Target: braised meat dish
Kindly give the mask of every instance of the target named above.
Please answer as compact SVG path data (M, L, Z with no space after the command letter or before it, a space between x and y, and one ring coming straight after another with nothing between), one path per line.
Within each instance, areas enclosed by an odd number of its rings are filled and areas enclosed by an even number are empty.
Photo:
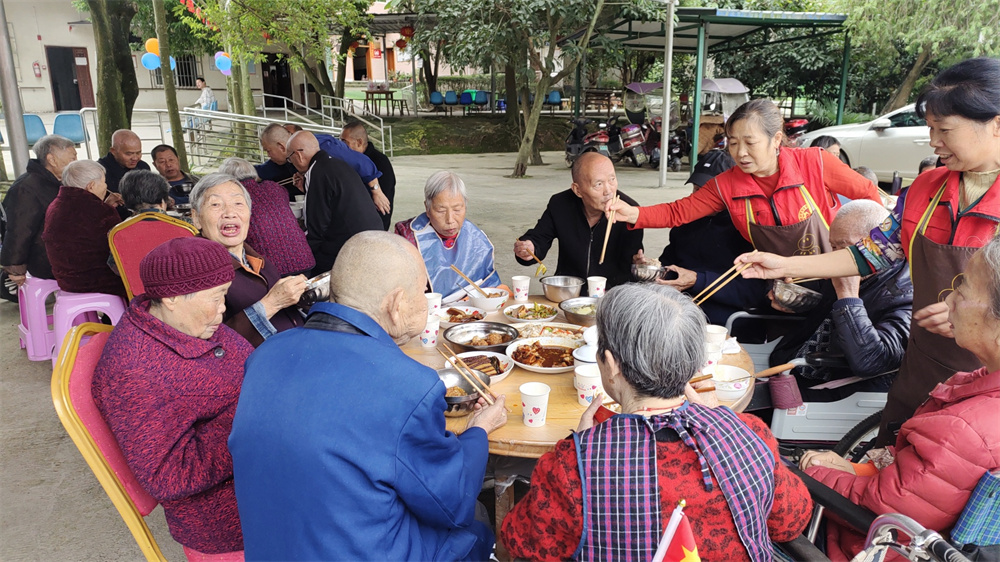
M572 348L561 346L543 346L537 341L529 345L523 345L517 348L513 353L512 358L516 361L528 365L547 368L568 367L573 365Z

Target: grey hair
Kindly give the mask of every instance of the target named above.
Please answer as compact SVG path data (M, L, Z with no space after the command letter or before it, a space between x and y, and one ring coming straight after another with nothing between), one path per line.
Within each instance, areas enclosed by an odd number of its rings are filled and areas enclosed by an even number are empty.
M990 276L987 282L989 297L989 309L994 318L1000 319L1000 236L994 236L980 251L986 264Z
M466 204L468 203L465 182L456 174L450 171L443 170L437 172L430 176L425 184L424 190L425 202L425 208L429 210L435 197L445 192L458 193Z
M190 203L193 211L200 213L205 194L209 189L228 182L231 182L239 186L243 193L248 209L252 209L250 195L244 186L234 177L228 174L215 172L207 175L199 180L190 193Z
M62 176L62 185L70 187L84 188L93 181L103 180L106 173L104 166L95 161L89 160L79 160L69 163L63 171Z
M135 169L125 173L119 184L120 192L126 207L138 213L162 203L166 204L169 200L169 184L165 178L157 173L150 170Z
M75 147L73 141L60 135L50 134L42 137L33 145L32 149L35 154L37 159L41 162L43 166L47 164L47 156L57 150L64 150Z
M846 202L837 213L834 219L835 223L848 223L845 229L859 239L880 225L890 213L883 205L867 199L860 199Z
M598 356L601 361L608 350L618 363L625 379L639 395L666 398L672 398L683 395L685 385L705 363L705 316L689 297L669 286L652 284L626 284L611 289L599 301L596 316L598 331Z
M218 172L222 174L227 174L232 176L241 181L248 179L256 179L258 175L255 168L246 159L235 157L231 157L224 160L220 166Z

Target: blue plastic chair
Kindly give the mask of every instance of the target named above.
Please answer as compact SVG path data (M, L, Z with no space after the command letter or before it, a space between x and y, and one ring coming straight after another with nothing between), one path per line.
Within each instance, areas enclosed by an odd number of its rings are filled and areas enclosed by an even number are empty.
M469 107L473 105L473 98L472 93L465 91L460 94L459 102L463 108L463 114L468 114Z
M41 119L38 115L30 114L23 114L23 121L29 147L34 145L39 139L47 134L45 127Z
M475 95L474 100L474 104L482 109L489 104L489 93L482 90L478 90Z
M550 110L550 114L552 114L555 108L561 108L562 103L561 94L558 90L552 90L548 95L545 100L544 105L548 106Z
M435 92L431 92L429 100L431 104L436 107L441 107L444 103L444 99L441 93L437 91L433 91Z
M84 129L82 118L79 114L74 113L70 114L58 114L55 119L53 127L53 134L61 135L79 145L87 140L86 133Z
M449 114L451 114L453 107L459 104L458 96L455 91L450 90L445 93L444 100L445 105L448 106Z

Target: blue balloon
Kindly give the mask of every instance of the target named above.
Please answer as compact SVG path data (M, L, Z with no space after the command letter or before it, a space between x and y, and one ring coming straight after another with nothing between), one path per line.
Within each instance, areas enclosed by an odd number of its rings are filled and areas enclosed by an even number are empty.
M232 62L230 58L223 56L221 56L216 58L215 62L217 67L221 71L230 70L232 66Z
M145 53L141 58L141 63L143 67L149 70L154 70L160 67L160 57L155 54L151 53Z
M176 62L175 58L171 56L169 59L170 69L175 71L176 67Z

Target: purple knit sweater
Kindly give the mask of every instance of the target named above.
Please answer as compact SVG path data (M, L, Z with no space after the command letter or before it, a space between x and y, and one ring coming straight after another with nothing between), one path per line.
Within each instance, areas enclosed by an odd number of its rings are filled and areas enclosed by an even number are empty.
M305 234L300 227L289 206L288 192L278 184L272 181L260 182L250 179L240 181L250 194L252 206L251 219L247 235L246 242L276 267L281 277L296 273L308 273L315 265L315 260L307 242Z
M171 536L183 545L205 553L231 552L244 549L234 490L232 461L227 443L243 379L243 364L253 349L243 337L223 324L208 341L185 335L149 314L150 302L141 295L135 298L110 337L95 370L92 391L98 408L109 425L140 484L163 505Z

